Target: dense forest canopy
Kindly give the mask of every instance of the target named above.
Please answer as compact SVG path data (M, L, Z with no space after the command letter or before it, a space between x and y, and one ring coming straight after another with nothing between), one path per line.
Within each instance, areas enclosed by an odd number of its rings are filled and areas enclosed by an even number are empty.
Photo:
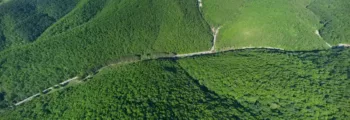
M13 0L9 1L2 1L5 3L0 6L0 51L10 47L14 47L24 45L30 43L34 41L49 27L74 8L78 1L79 0L59 0L61 1L53 0Z
M189 118L198 119L347 119L350 115L349 99L350 75L350 49L336 49L324 51L306 52L288 52L272 50L256 50L252 49L228 52L219 54L179 59L163 59L140 62L132 64L125 64L109 68L99 73L90 80L82 81L77 85L45 95L5 113L0 118L5 119L110 119L114 118L127 119L135 119L139 118L150 119L185 119Z
M109 61L117 60L124 56L141 55L156 53L180 53L205 50L210 48L211 42L210 28L202 18L196 6L196 1L181 0L175 1L151 0L140 1L136 0L108 0L104 1L96 0L80 0L74 9L49 28L33 43L19 47L16 47L0 52L0 71L1 91L6 93L2 102L8 104L16 102L51 86L105 64Z
M243 106L253 109L253 113L260 115L260 119L271 118L278 119L282 118L287 119L344 119L350 117L349 97L350 79L350 49L333 49L327 51L305 52L288 52L266 51L254 51L247 50L231 52L218 55L199 57L180 60L180 65L192 76L209 89L222 96L230 98L234 98Z
M348 22L350 19L349 13L350 9L349 4L350 6L350 2L346 0L335 0L337 1L331 0L314 0L307 8L313 11L316 15L320 16L320 22L323 26L320 30L320 34L323 38L325 40L330 43L334 45L341 43L346 44L346 43L350 43L350 38L349 40L350 35L350 31L348 28L350 27L350 23Z

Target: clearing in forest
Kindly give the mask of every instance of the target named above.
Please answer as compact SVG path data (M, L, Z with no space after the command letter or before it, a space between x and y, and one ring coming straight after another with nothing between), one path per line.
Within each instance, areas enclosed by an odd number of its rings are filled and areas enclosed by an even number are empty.
M319 22L319 17L306 7L311 3L311 0L296 0L292 1L288 0L263 0L255 1L233 0L223 0L219 2L215 0L207 0L203 2L203 12L206 19L212 26L223 26L218 36L217 49L232 48L241 48L250 46L255 47L269 47L282 48L288 50L304 50L325 49L329 47L324 40L315 34L315 31L323 26Z

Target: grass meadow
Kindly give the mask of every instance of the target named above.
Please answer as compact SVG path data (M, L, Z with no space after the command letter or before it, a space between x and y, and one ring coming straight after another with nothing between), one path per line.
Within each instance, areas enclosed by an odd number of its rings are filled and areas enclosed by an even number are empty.
M203 2L203 10L206 18L212 26L222 26L218 38L217 49L233 48L256 47L269 47L282 48L288 50L306 50L325 49L329 48L325 41L316 34L314 33L323 26L319 22L319 17L306 7L311 3L311 0L250 0L246 1L242 0L225 0L218 2L214 0L208 0Z

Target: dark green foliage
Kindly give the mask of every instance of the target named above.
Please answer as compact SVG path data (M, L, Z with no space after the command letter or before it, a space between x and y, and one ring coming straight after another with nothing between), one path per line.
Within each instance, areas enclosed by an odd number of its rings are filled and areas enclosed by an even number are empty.
M348 105L350 96L350 79L349 58L350 49L334 49L327 51L303 52L288 52L264 50L243 50L208 56L182 59L177 61L180 65L173 61L165 60L147 61L106 69L84 83L64 90L45 95L21 106L3 113L0 119L21 119L25 118L32 119L106 119L110 118L125 119L345 119L349 118L350 109Z
M108 0L104 1L96 0L83 0L78 3L77 7L45 31L38 40L31 44L6 50L0 53L0 87L6 93L4 102L13 103L70 78L84 74L90 71L94 72L107 64L111 61L115 61L125 56L143 55L155 53L184 53L208 50L211 44L211 40L210 29L202 18L196 4L196 0L179 0L175 1L153 0Z
M78 0L10 0L0 6L0 50L2 50L9 47L13 47L29 43L33 41L42 34L45 30L71 10L74 7Z
M350 15L349 17L350 9L350 2L347 0L316 0L307 7L311 10L317 15L320 16L321 20L320 23L324 25L321 29L320 32L321 36L328 42L331 44L336 45L343 43L341 44L346 44L350 43L350 28L349 30L350 24Z
M253 119L248 110L243 108L233 99L228 99L222 98L209 91L203 86L199 86L196 80L190 78L185 71L174 62L166 61L154 61L142 62L130 65L126 65L107 70L102 72L89 81L79 86L72 87L66 90L47 95L23 106L18 107L13 111L3 114L0 119L47 119L186 119L190 118L197 119L211 119L242 118Z
M253 110L259 119L326 119L345 119L350 117L349 97L350 93L349 89L350 85L350 49L343 50L335 49L334 50L315 52L291 52L281 53L277 51L259 51L251 50L231 52L217 55L193 58L180 60L181 65L195 78L201 81L199 82L220 95L230 98L235 98L245 107Z
M40 39L42 39L62 33L82 25L94 18L95 15L103 9L107 1L108 0L80 0L79 4L68 14L62 19L53 25L44 33L43 34Z

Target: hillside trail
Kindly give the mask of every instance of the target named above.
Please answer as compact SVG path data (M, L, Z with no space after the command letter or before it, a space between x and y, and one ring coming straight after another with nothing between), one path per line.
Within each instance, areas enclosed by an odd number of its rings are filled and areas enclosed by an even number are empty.
M219 31L221 28L221 26L217 28L213 27L212 29L213 35L213 43L212 47L210 51L215 52L215 48L217 40L217 36L219 32Z
M210 49L211 50L206 51L194 52L192 53L178 54L171 57L164 57L145 59L146 60L163 58L181 58L197 56L204 55L215 54L221 52L225 52L234 50L238 50L236 48L232 48L220 50L216 50L215 45L216 47L217 37L221 28L221 26L217 27L218 28L213 27L211 28L213 36L212 45ZM17 106L30 101L36 97L40 96L41 94L42 93L38 93L28 97L21 101L15 103L14 105ZM80 80L79 79L78 77L75 77L64 81L57 85L63 85L76 80ZM113 66L118 64L120 63L115 63L103 67L98 70L99 72L108 67ZM203 6L202 0L198 0L199 11L202 8ZM257 48L275 49L283 50L284 49L269 47L259 47ZM43 91L43 92L52 90L54 89L54 85L53 87L50 87L44 90ZM87 79L93 77L93 75L90 75L87 77L83 79ZM145 60L137 60L139 61L129 62L131 63L143 61ZM241 48L244 49L250 49L254 47L247 47L245 48ZM128 63L126 62L120 62L123 63ZM57 86L56 84L55 86Z
M14 104L16 106L20 105L29 101L36 97L40 96L41 93L36 93L38 94L35 94L25 99ZM73 77L75 78L71 78L60 83L58 84L60 85L55 85L56 86L68 84L70 82L78 79L78 77ZM46 92L54 89L54 86L49 88L48 88L42 91L42 92Z
M100 69L96 71L100 72L106 68L109 67L120 64L129 63L141 62L141 61L157 59L162 58L181 58L197 56L204 55L208 55L213 54L230 51L235 50L239 50L235 48L231 48L222 50L216 50L215 47L217 40L217 36L221 27L215 28L214 26L212 29L213 34L213 38L212 45L211 49L207 51L196 52L183 54L179 54L169 57L168 57L148 58L148 59L132 61L122 61L117 63L113 63L100 68ZM44 93L52 90L55 89L55 86L65 85L73 81L79 80L79 77L73 77L75 78L71 78L62 82L57 85L55 85L46 89L42 91ZM25 99L14 104L16 106L18 106L22 104L30 101L36 97L40 96L41 94L42 93L38 93L26 98ZM275 49L283 50L284 49L269 47L255 47L256 48ZM81 80L83 80L88 79L93 77L95 75L90 75L85 78ZM250 49L255 48L253 47L248 47L244 48L241 49Z
M338 44L340 45L336 46L337 47L350 47L350 44Z
M210 49L211 50L198 52L190 53L182 54L178 54L172 57L175 58L189 57L194 56L203 55L216 53L215 46L216 46L217 36L221 27L215 28L216 27L212 27L212 32L213 36L212 45Z
M328 47L329 45L330 48L337 47L350 47L350 44L341 43L335 46L333 46L326 41L324 40ZM316 29L315 34L318 36L322 39L324 38L320 35L320 33L318 29L317 31Z
M320 34L319 30L317 30L316 29L315 34L325 42L328 47L332 48L333 46L323 39L323 38Z

